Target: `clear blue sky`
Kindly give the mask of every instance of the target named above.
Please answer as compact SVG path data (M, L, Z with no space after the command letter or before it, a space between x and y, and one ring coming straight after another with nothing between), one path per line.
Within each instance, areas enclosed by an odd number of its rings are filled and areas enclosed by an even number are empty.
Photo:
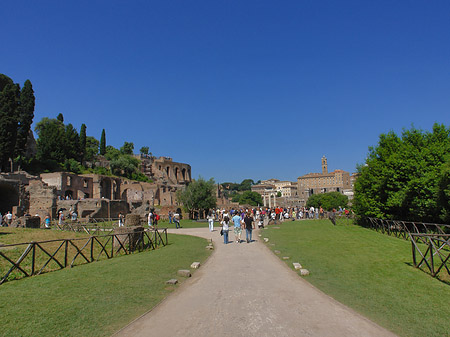
M27 78L31 80L37 97L34 123L45 117L55 118L59 112L79 130L82 123L86 123L88 135L98 138L105 127L108 145L120 147L124 141L134 142L136 154L142 146L149 146L152 154L172 157L176 161L190 163L194 177L214 178L217 182L275 178L293 180L306 173L320 171L320 158L326 154L330 170L341 169L354 172L356 165L364 162L369 147L377 144L379 134L411 127L430 130L435 121L450 126L450 1L323 1L311 0L277 1L208 0L202 1L93 1L2 1L0 27L1 32L0 71L22 85Z

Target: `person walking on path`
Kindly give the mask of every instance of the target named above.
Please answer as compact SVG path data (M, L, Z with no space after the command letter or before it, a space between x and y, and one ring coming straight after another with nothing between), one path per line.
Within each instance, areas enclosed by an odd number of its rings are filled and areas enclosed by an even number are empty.
M152 228L152 224L153 214L151 209L148 215L148 225L150 229Z
M214 226L214 217L211 210L210 210L207 217L210 232L213 232Z
M237 213L233 216L232 220L234 224L234 231L236 243L240 243L241 241L241 232L242 234L241 221L242 221L241 216Z
M244 218L245 227L246 231L246 239L247 243L250 243L252 240L252 230L254 229L254 225L253 218L250 212L248 212Z
M124 225L124 215L120 212L118 216L119 222L119 227L123 227Z
M175 212L173 216L174 224L175 222L175 227L176 229L181 228L180 223L180 214L177 212Z
M227 216L226 215L221 223L222 227L222 231L224 239L224 244L228 244L229 225L229 217Z

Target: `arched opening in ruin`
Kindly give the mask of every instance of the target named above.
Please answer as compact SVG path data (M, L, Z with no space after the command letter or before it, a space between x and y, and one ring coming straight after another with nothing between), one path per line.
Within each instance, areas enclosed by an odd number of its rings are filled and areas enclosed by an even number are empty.
M179 170L177 166L175 169L175 179L178 180Z
M170 167L167 167L166 169L167 177L170 177Z
M73 191L69 190L66 190L65 193L64 197L66 198L64 199L71 199L69 200L73 199Z
M3 215L7 213L5 212L12 211L12 206L18 206L19 204L19 196L18 189L12 185L10 184L4 183L0 183L0 211Z
M185 175L186 177L186 170L184 167L182 170L182 176L183 180L186 180Z

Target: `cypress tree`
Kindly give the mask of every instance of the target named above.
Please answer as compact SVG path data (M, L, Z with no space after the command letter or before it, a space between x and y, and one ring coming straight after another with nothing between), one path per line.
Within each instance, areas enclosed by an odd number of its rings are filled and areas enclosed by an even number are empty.
M2 171L8 168L8 160L14 156L14 150L16 142L18 121L17 111L18 113L18 100L20 91L18 86L7 80L3 82L10 82L4 86L0 92L0 167ZM1 79L4 80L6 76Z
M35 98L34 93L31 82L28 79L24 84L20 94L20 99L18 113L18 123L17 138L15 148L15 156L23 156L26 150L27 141L34 116L35 102Z
M106 140L105 129L103 129L102 132L101 136L100 143L99 151L100 155L105 155L106 153Z
M86 150L86 125L84 124L82 124L80 130L80 162L82 163L85 158Z
M59 113L57 116L57 120L61 122L62 123L64 123L64 118L62 113Z

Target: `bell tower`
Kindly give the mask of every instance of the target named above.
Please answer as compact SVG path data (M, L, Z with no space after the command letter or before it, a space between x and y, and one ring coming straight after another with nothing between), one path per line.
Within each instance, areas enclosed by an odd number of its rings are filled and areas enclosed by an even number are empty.
M327 159L324 155L322 158L322 174L328 174Z

